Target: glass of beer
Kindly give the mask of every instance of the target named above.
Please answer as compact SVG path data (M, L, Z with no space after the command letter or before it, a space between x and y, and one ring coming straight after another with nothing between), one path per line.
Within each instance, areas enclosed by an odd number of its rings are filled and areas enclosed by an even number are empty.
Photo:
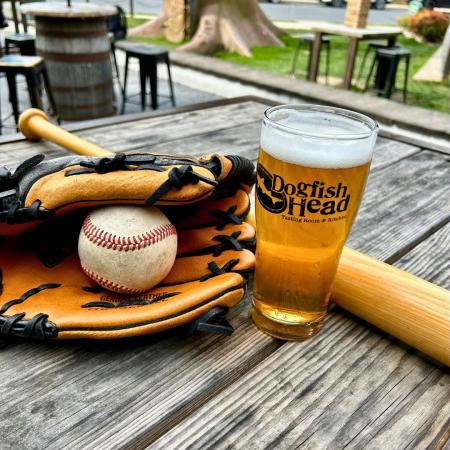
M262 126L260 151L257 169L256 206L257 243L253 301L251 315L254 322L259 329L275 337L287 340L304 340L316 334L323 325L332 285L342 250L359 207L369 170L378 130L377 122L361 114L337 108L312 105L284 105L271 108L265 112Z

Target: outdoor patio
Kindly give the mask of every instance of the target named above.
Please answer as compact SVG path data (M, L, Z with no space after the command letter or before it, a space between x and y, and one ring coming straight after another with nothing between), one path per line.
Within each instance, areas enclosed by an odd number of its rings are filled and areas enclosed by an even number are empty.
M289 0L268 3L255 0L162 0L113 3L70 1L2 2L8 26L0 30L0 375L3 387L0 414L0 450L105 449L441 450L450 448L450 118L450 10L423 2L343 1Z
M220 96L184 85L180 83L175 82L174 87L177 106L185 106L221 98ZM17 133L16 127L12 113L11 105L8 99L8 89L5 77L0 77L0 96L1 103L0 108L2 116L2 135L14 134ZM139 96L140 88L138 65L135 62L131 67L128 83L128 91L130 95L136 95L126 105L125 114L130 114L140 112ZM19 102L19 107L22 111L30 107L29 98L25 82L22 77L19 82L18 92ZM116 79L115 81L115 106L116 114L120 114L121 105L122 105L120 88ZM167 96L169 91L167 83L166 74L162 73L160 79L159 90L161 95ZM170 102L165 98L161 98L161 103L158 109L163 111L172 108ZM120 75L123 80L123 68L124 60L119 56ZM44 104L46 109L48 109L48 100L44 96Z

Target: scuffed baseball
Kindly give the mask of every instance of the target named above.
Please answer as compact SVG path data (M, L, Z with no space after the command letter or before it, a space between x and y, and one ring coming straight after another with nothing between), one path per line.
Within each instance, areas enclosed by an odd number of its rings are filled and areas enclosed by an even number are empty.
M127 294L136 294L148 291L165 278L170 271L175 261L177 249L177 235L175 227L160 210L154 207L124 206L109 206L97 209L89 213L85 219L79 236L78 251L82 268L86 275L103 287L112 291Z

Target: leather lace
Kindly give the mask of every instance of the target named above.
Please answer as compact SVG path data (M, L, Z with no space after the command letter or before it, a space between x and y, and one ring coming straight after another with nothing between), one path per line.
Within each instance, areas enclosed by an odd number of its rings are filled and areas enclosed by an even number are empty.
M6 302L0 309L0 346L4 345L7 338L11 336L30 337L39 339L54 338L58 332L56 325L48 321L48 315L39 313L29 319L25 319L25 313L19 313L8 316L3 315L9 308L22 303L32 296L46 289L58 288L61 284L51 283L41 285L26 292L19 298ZM3 276L0 270L0 284L1 292L3 292Z
M219 219L216 226L216 230L222 230L227 224L231 223L238 224L242 224L243 220L235 214L237 207L235 206L230 206L227 211L219 210L215 210L210 213L210 215Z
M48 210L41 208L41 203L38 199L28 207L21 207L19 202L13 203L5 210L0 212L0 222L5 222L9 224L20 223L26 222L32 220L38 220L47 218L51 216L52 212Z
M214 261L209 262L208 265L208 269L209 269L211 273L205 275L200 278L200 281L204 281L215 276L221 275L225 273L231 272L232 269L239 263L239 259L236 258L229 261L224 264L223 267L219 267L217 263Z
M214 236L212 240L220 242L218 246L214 248L213 256L218 257L222 252L226 250L233 249L239 251L243 249L243 245L237 240L241 233L240 231L236 231L230 235L220 235Z
M186 165L179 167L174 167L169 171L168 178L153 194L146 199L145 204L148 205L152 205L164 195L172 188L179 190L186 184L196 184L201 181L213 186L218 185L217 181L211 179L196 173L190 165Z

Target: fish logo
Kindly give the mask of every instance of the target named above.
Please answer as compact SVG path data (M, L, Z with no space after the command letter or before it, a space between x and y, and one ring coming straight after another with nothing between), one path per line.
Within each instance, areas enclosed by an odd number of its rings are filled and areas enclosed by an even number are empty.
M285 192L277 192L273 191L273 177L271 173L267 171L263 165L258 164L257 169L257 177L256 196L261 205L268 211L272 213L279 214L286 210L287 204L287 198Z

